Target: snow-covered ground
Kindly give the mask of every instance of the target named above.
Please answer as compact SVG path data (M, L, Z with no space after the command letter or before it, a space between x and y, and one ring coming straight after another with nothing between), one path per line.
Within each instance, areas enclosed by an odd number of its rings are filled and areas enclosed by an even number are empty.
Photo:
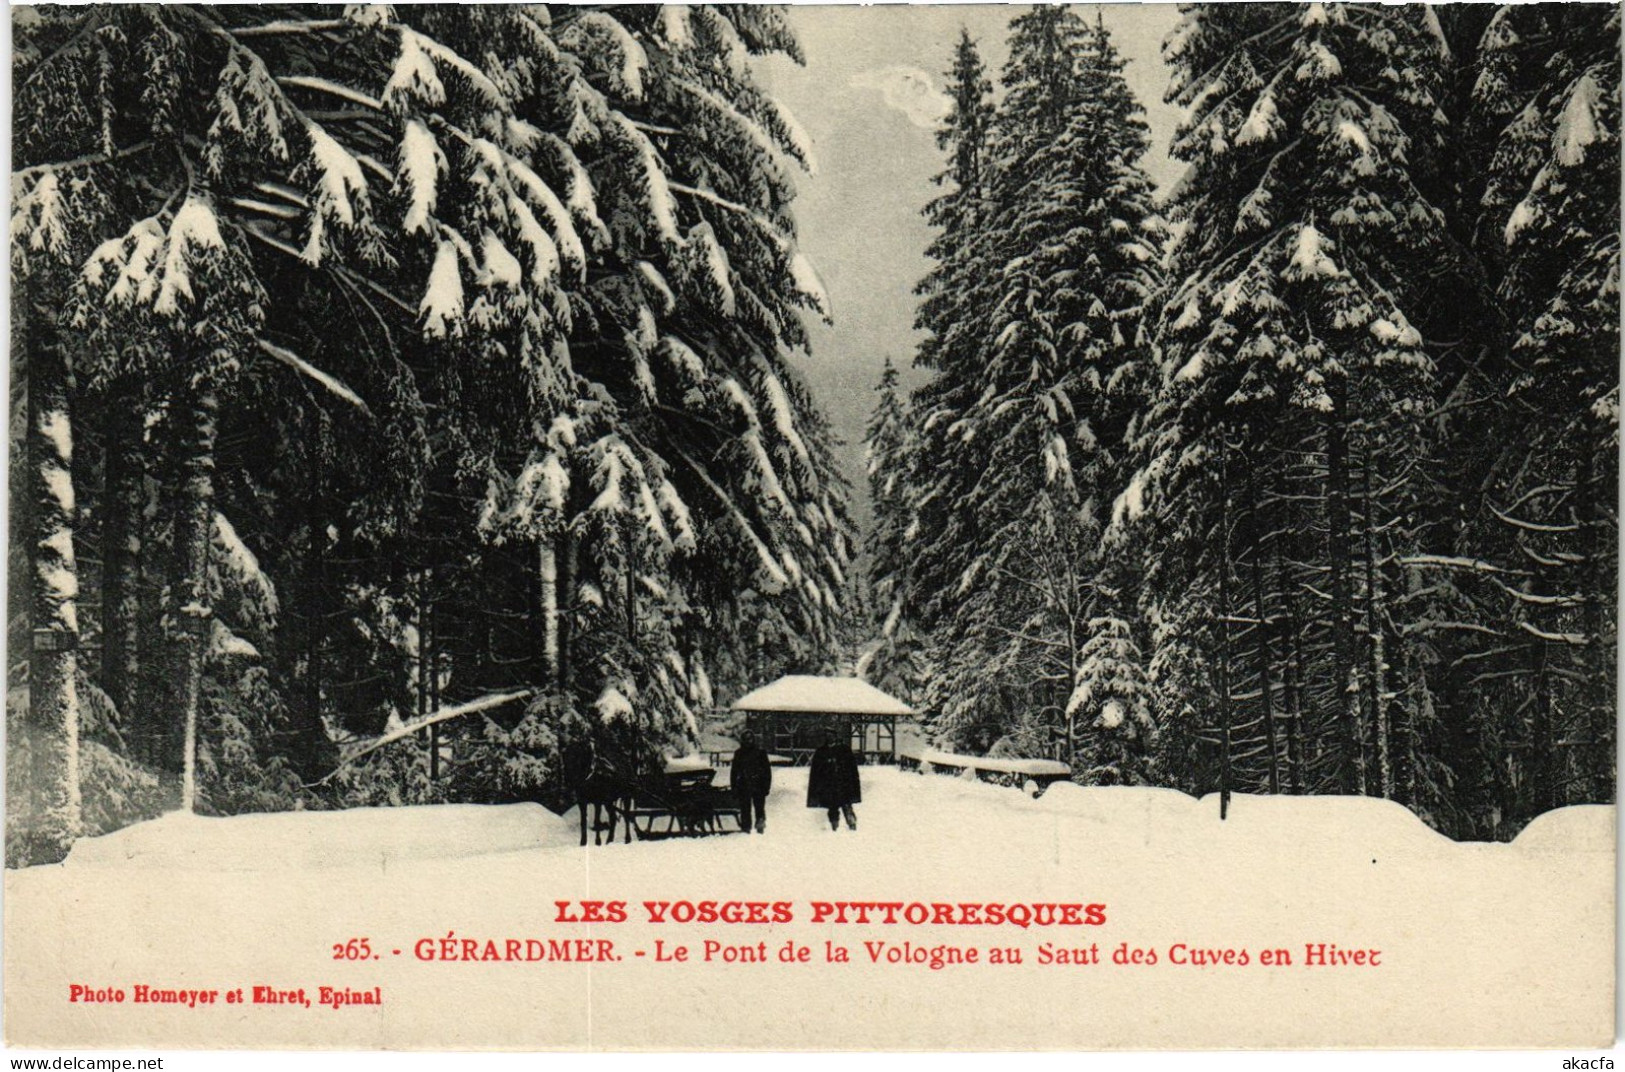
M54 1046L158 1040L260 1045L530 1047L1122 1046L1602 1044L1612 1033L1614 808L1568 808L1541 818L1511 845L1452 844L1397 805L1367 799L1236 796L1223 823L1216 802L1162 790L1053 787L1040 798L965 779L865 767L857 832L831 832L822 812L804 808L806 771L776 770L767 833L579 847L575 814L558 817L538 806L448 806L212 818L173 815L79 844L65 865L6 873L6 1031L11 1040ZM811 901L1103 903L1106 923L1092 927L814 925ZM187 1007L69 1004L70 985L382 987L383 1007L292 1012L277 1006ZM419 941L461 938L609 938L620 960L601 963L447 963L415 956ZM789 901L794 921L775 925L651 924L642 901ZM978 948L983 962L942 968L871 962L864 942ZM793 940L813 950L808 964L704 963L705 941L776 950ZM560 923L556 901L626 900L628 923ZM1309 943L1382 950L1379 966L1304 967ZM1200 968L1168 962L1175 947L1249 949L1249 965ZM1043 945L1096 950L1103 964L1040 964ZM335 945L362 936L381 956L376 962L334 960ZM1117 946L1158 951L1157 966L1111 964ZM691 947L689 963L658 962L655 941ZM1021 949L1021 965L986 964L990 947ZM1261 967L1263 949L1289 949L1294 967ZM851 963L827 963L825 942L848 947Z

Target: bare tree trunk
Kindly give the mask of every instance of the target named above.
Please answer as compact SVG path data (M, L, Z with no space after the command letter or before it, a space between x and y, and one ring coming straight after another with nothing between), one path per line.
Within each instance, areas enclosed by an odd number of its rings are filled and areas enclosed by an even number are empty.
M1584 680L1580 690L1585 704L1590 776L1589 801L1608 802L1615 800L1615 761L1614 734L1616 715L1614 655L1616 643L1604 641L1604 600L1614 600L1617 587L1607 568L1617 552L1617 525L1606 523L1598 507L1604 496L1613 497L1614 489L1598 478L1596 462L1598 449L1586 434L1578 437L1578 460L1576 468L1576 497L1584 565L1581 570L1582 619L1585 641L1581 654Z
M127 742L139 756L149 756L151 735L143 732L152 719L140 706L141 557L144 544L145 466L143 409L133 403L134 389L128 384L122 393L132 397L132 404L111 406L107 426L103 588L102 593L103 646L102 653L102 686L115 708Z
M546 673L550 683L558 683L560 674L559 621L559 567L556 543L553 535L545 534L538 538L538 568L540 577L543 627L543 650Z
M636 597L635 584L638 570L635 539L632 523L627 521L624 530L626 544L625 555L626 577L626 620L628 641L635 647L637 642Z
M428 686L426 706L429 713L439 710L440 693L438 667L436 605L431 595L427 600L424 613L425 621L424 636L419 640L423 647ZM429 727L429 747L428 778L432 784L440 778L441 745L441 725L437 722ZM432 585L432 571L429 579Z
M1398 709L1392 731L1403 744L1401 759L1403 766L1402 776L1396 775L1396 790L1401 794L1397 799L1408 807L1415 808L1417 804L1418 764L1417 732L1419 703L1431 702L1425 699L1420 700L1414 697ZM1429 696L1426 679L1415 663L1411 653L1402 646L1401 650L1406 681L1416 683L1424 698Z
M1066 615L1068 632L1067 648L1066 683L1057 690L1057 709L1061 712L1064 725L1063 754L1058 758L1070 767L1076 763L1076 712L1067 712L1071 690L1075 689L1080 669L1078 659L1081 652L1081 642L1076 604L1078 586L1069 555L1067 559L1068 571L1066 594L1069 602L1063 609Z
M570 686L573 674L572 651L574 632L575 596L578 572L578 544L574 534L567 528L561 532L560 538L564 541L565 550L560 590L562 594L559 619L560 633L560 683L566 690Z
M307 610L304 635L305 669L301 692L305 725L322 726L323 665L324 635L326 627L326 592L323 566L324 552L321 541L326 538L313 519L309 527L305 569L305 582L308 587L305 602Z
M324 662L332 599L327 579L328 527L324 519L329 516L324 497L324 464L319 446L308 458L307 483L300 503L306 523L306 538L299 578L298 622L302 631L289 646L302 654L303 671L298 680L290 722L297 749L298 764L309 779L318 771L329 770L337 763L337 750L329 738L324 717ZM319 432L311 438L320 442Z
M1220 820L1227 818L1232 782L1230 667L1230 644L1228 623L1231 612L1229 597L1229 576L1231 564L1230 527L1230 504L1227 465L1229 446L1228 439L1221 434L1220 494L1220 540L1221 554L1219 576L1218 621L1220 633L1219 668L1219 697L1221 744L1220 769Z
M416 624L417 630L416 661L417 678L416 713L417 719L423 719L431 712L428 703L430 674L428 652L428 626L427 569L418 575Z
M76 507L72 469L72 434L68 405L73 373L52 324L53 310L38 310L33 318L27 369L28 434L33 504L32 650L30 657L30 745L37 824L25 834L22 851L30 863L57 862L65 858L82 826L78 762L79 704L77 692L78 580L74 546Z
M1284 684L1287 709L1287 743L1288 791L1294 794L1301 793L1304 785L1303 762L1301 672L1302 657L1300 632L1291 582L1284 570L1280 544L1277 540L1274 552L1276 574L1286 603L1284 626L1289 645Z
M1348 417L1345 385L1333 378L1333 409L1327 421L1327 555L1331 570L1334 691L1337 718L1342 727L1347 752L1344 758L1344 792L1363 795L1367 792L1364 749L1358 695L1354 688L1354 649L1350 547L1349 478L1345 421Z
M440 656L431 643L429 647L429 711L440 711ZM434 603L429 605L429 633L434 636ZM437 731L434 740L434 755L440 755L439 726L431 726Z
M1269 756L1268 776L1270 793L1280 793L1279 751L1273 704L1272 658L1268 608L1265 593L1263 564L1264 550L1263 541L1268 537L1258 490L1257 467L1251 465L1248 485L1255 530L1258 535L1252 558L1252 578L1257 637L1258 668L1263 719Z
M181 722L183 726L182 809L187 812L195 811L197 793L196 768L202 676L212 621L207 584L208 557L213 517L217 400L213 386L205 383L192 388L180 409L181 507L176 520L177 582L177 611L179 622Z
M416 707L418 718L425 718L434 710L430 701L431 679L434 675L432 649L432 606L429 593L433 568L427 568L419 574L417 589L417 686ZM433 724L424 731L428 759L427 764L430 781L437 776L438 724Z
M1403 802L1409 807L1416 808L1418 801L1418 780L1419 776L1418 743L1418 734L1415 714L1407 714L1405 732L1406 752L1406 794Z
M1551 810L1559 805L1557 752L1551 681L1552 675L1549 668L1550 646L1545 640L1536 640L1536 682L1535 713L1531 730L1532 762L1531 776L1532 784L1530 796L1534 807L1530 817Z
M1386 686L1386 659L1384 629L1379 611L1383 598L1383 581L1378 558L1375 515L1377 507L1372 494L1375 456L1367 449L1363 469L1365 513L1364 540L1366 587L1366 622L1369 655L1368 688L1370 700L1370 727L1375 738L1379 794L1386 799L1394 799L1394 789L1388 709L1384 694Z

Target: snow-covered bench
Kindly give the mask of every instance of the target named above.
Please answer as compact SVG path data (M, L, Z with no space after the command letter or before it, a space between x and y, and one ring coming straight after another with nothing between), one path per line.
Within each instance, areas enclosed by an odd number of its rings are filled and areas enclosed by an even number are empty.
M1036 784L1040 792L1054 782L1067 780L1072 775L1068 765L1059 761L1045 759L972 756L928 750L910 751L899 751L899 765L903 770L916 769L924 773L974 774L977 780L1020 787L1030 781Z

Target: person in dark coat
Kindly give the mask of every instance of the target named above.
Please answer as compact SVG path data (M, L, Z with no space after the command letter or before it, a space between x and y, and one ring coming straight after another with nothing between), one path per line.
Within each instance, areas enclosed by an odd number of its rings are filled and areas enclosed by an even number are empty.
M856 757L847 744L841 741L834 730L825 732L824 743L815 750L810 761L807 807L826 809L832 831L838 829L839 818L844 815L848 828L855 831L856 823L853 805L861 801L861 791Z
M754 810L754 831L765 834L765 803L771 787L772 775L768 754L757 744L754 732L746 729L741 735L739 745L732 757L730 784L737 797L741 811L741 829L748 833L752 828L752 815Z

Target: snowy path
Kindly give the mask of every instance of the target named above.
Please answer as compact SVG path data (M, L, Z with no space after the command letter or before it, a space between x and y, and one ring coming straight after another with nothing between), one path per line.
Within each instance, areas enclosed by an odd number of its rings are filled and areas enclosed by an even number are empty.
M1156 1036L1186 1046L1258 1044L1579 1044L1612 1018L1614 809L1576 807L1542 818L1513 845L1454 845L1392 803L1348 798L1235 798L1228 822L1217 821L1217 802L1166 791L1053 787L1040 799L960 779L864 768L858 831L830 832L823 813L805 808L805 771L776 770L767 832L579 848L574 814L560 818L537 806L453 806L203 819L174 816L81 844L65 866L6 873L7 1027L14 1038L127 1041L168 1027L196 1032L201 1017L221 1042L288 1045L708 1047L720 1037L755 1046L1134 1045ZM378 985L388 1000L381 1009L293 1014L253 1006L229 1012L76 1005L65 1022L40 995L65 994L70 984L145 983L168 985ZM814 925L811 901L1103 903L1104 926L1053 928ZM448 963L415 958L416 943L447 938L609 939L619 959L604 963ZM650 924L642 901L789 901L794 922L771 926ZM1381 968L1260 968L1258 951L1320 942L1383 950ZM864 942L977 947L985 962L944 968L868 963ZM792 940L819 952L807 965L702 963L705 941L775 950ZM1251 949L1251 967L1192 968L1167 963L1171 946ZM561 924L556 901L625 900L628 923ZM360 936L384 952L377 963L334 963L332 947ZM1099 950L1103 965L1041 965L1045 946ZM1109 955L1119 944L1159 951L1158 967L1112 966ZM656 943L689 945L694 964L655 964ZM985 964L992 946L1022 950L1020 966ZM856 963L824 963L825 942L847 946ZM838 1040L817 1033L818 1024L846 1024ZM1306 1022L1303 999L1325 1015Z
M1228 821L1218 821L1216 795L1200 801L1173 790L1053 787L1035 801L1012 789L946 776L926 776L873 767L862 769L864 801L856 807L859 830L831 832L824 811L805 807L807 769L776 769L768 809L768 833L624 842L621 830L613 843L587 847L597 867L636 875L643 860L657 867L693 860L743 866L765 875L863 877L878 851L892 868L935 870L944 856L1025 870L1046 859L1058 865L1079 858L1135 858L1137 875L1164 863L1278 852L1292 846L1304 862L1326 867L1377 855L1383 863L1532 855L1550 838L1596 842L1612 838L1612 808L1570 808L1537 822L1512 847L1450 842L1396 804L1365 798L1234 797ZM68 868L108 867L200 872L378 868L438 872L456 860L471 865L476 858L518 856L568 869L583 861L576 812L559 817L535 804L449 805L250 815L224 819L173 814L76 845Z
M439 860L519 853L563 854L570 860L580 853L578 817L573 809L561 818L536 805L451 805L239 816L225 819L175 814L78 844L68 866L211 871L280 871L289 868L353 868L364 863L398 867ZM662 859L695 855L710 861L720 855L782 864L813 851L826 864L863 851L879 840L908 851L944 849L990 826L1006 826L1011 814L1045 810L1012 790L942 778L926 779L887 768L866 768L863 773L864 802L856 806L860 830L831 832L824 811L805 807L807 770L777 769L768 806L769 826L767 835L734 833L714 837L661 839L625 845L620 829L613 844L588 847L602 853L656 854ZM1194 807L1192 799L1172 792L1166 798Z

